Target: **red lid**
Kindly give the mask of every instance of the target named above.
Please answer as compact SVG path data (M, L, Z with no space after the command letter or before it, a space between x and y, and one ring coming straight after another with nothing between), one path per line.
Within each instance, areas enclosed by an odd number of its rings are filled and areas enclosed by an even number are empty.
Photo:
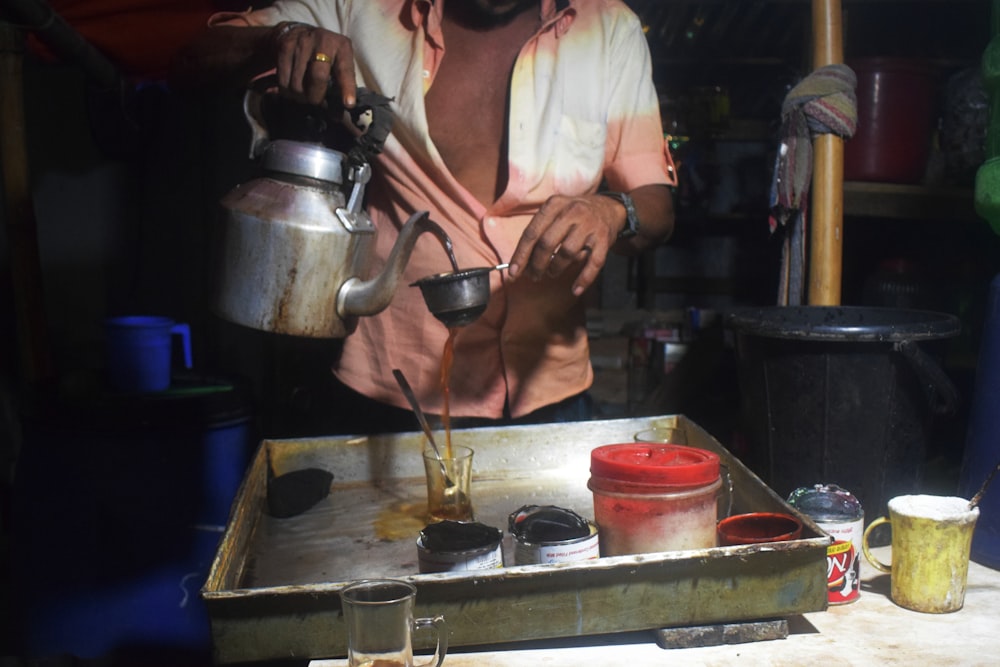
M719 456L713 452L697 448L679 445L648 443L624 443L601 446L591 452L591 475L624 482L678 486L702 486L716 481L719 476Z

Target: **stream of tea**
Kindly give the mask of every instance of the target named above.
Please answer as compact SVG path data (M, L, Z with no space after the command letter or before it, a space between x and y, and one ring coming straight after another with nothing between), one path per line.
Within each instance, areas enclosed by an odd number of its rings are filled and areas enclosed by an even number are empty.
M440 372L440 385L443 397L442 416L442 426L445 432L445 458L453 458L453 454L450 424L450 376L454 358L454 341L459 329L458 327L448 327L449 334L443 350ZM459 272L459 266L453 251L453 247L450 238L445 244L446 252L454 272Z
M445 457L451 459L453 455L450 422L450 378L454 357L454 343L459 327L449 327L449 334L443 349L440 373L440 386L443 398L442 413L442 424L445 434Z

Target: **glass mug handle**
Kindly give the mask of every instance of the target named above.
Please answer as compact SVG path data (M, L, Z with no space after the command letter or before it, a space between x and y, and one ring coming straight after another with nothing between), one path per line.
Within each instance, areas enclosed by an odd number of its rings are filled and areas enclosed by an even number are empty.
M416 667L440 667L443 662L447 652L448 644L448 638L444 616L439 616L424 618L418 618L414 620L414 627L417 632L426 629L434 629L437 638L437 642L434 655L428 662L413 666Z
M884 573L891 573L891 564L886 564L877 559L870 551L868 543L871 531L877 526L883 524L887 524L891 525L891 520L883 516L873 521L863 533L862 545L862 549L865 557L873 567Z
M721 518L725 518L730 516L732 511L733 497L733 480L728 466L724 464L720 464L719 469L722 484L719 489L718 501L724 501L725 505L725 512L719 512L717 508L717 513L721 513Z

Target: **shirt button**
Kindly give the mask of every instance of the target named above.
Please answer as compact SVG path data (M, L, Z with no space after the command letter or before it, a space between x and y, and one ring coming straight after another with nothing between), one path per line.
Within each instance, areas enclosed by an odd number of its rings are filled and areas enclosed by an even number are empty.
M428 69L424 69L423 71L422 69L422 74L423 78L429 78L430 76L430 72Z

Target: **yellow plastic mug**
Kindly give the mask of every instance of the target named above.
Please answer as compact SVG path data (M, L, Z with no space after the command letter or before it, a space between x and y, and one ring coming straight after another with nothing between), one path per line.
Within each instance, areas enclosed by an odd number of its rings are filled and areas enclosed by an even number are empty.
M945 613L960 610L964 604L971 543L975 524L979 514L979 508L969 509L969 500L957 497L922 495L909 495L892 498L888 503L889 518L881 517L872 522L864 532L862 546L865 557L877 570L891 574L891 599L901 607L925 613ZM878 560L870 551L868 543L871 530L885 522L892 526L891 550L893 563L886 564Z

